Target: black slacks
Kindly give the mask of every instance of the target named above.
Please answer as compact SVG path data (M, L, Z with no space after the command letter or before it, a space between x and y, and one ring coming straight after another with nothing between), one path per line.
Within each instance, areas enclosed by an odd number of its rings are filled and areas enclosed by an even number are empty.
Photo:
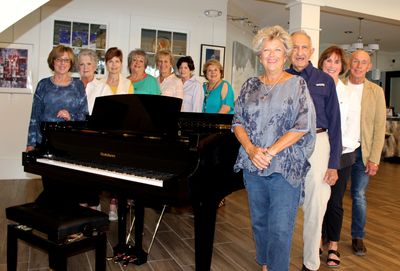
M355 151L350 153L346 153L341 156L341 167L338 171L338 180L334 186L331 186L331 195L327 205L327 209L324 218L322 230L322 236L323 240L329 241L333 241L338 242L340 238L341 231L343 219L343 199L346 189L347 184L351 174L351 168L355 161Z

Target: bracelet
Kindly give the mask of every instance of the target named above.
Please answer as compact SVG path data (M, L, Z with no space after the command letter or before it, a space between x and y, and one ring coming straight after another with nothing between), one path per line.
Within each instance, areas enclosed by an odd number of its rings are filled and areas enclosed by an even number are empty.
M276 156L272 154L266 149L264 153L266 156L272 159L272 158Z

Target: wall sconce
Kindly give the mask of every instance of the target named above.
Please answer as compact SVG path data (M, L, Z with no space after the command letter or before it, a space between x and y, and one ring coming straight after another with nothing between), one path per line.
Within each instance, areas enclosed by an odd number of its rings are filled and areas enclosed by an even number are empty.
M218 17L222 15L222 11L210 9L211 10L206 10L204 11L204 15L208 17Z

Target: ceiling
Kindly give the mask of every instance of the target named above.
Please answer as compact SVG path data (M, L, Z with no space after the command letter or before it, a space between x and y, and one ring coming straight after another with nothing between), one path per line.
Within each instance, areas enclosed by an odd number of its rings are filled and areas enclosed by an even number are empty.
M361 33L364 44L375 43L379 43L381 51L392 52L400 52L400 21L388 20L356 13L338 14L338 11L324 10L321 7L320 22L320 30L321 28L320 41L321 44L350 44L356 42L359 35L359 21L358 17L363 17L361 28ZM247 17L261 27L276 25L281 25L287 29L289 26L289 11L284 4L262 0L229 0L229 5L234 5L234 9L228 8L228 14L232 16L243 16ZM235 13L240 13L232 10L242 10L243 14L229 14L230 12ZM352 34L345 34L345 31L352 31Z

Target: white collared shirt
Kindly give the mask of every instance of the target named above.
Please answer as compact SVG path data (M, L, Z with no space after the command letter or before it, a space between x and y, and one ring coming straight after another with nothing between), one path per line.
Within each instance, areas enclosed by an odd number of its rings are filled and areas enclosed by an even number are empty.
M204 92L201 83L197 80L195 76L193 76L183 84L184 95L182 111L185 112L202 112L203 108L204 96Z

